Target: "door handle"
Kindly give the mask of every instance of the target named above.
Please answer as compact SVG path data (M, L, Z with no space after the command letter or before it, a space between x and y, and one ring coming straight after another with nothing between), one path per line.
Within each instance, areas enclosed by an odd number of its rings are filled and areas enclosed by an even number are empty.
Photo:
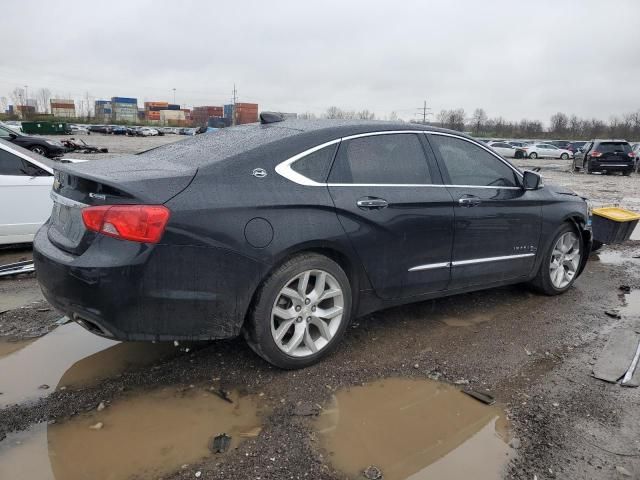
M382 209L388 207L388 202L382 198L372 197L366 197L358 200L357 202L357 206L362 209Z
M463 206L464 207L473 207L478 205L481 203L481 199L477 197L473 196L467 196L460 198L458 201L459 205Z

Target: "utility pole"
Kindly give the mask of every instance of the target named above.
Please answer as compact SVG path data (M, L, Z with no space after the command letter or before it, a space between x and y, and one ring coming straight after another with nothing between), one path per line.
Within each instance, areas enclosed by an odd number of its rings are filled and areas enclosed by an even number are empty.
M423 119L422 123L425 124L426 124L426 119L427 115L431 115L432 113L427 110L431 110L431 109L427 107L427 102L428 101L424 100L423 106L424 107L417 109L422 111L422 115Z
M232 103L233 107L232 116L232 125L236 125L236 111L237 95L237 91L235 83L234 82L233 90Z

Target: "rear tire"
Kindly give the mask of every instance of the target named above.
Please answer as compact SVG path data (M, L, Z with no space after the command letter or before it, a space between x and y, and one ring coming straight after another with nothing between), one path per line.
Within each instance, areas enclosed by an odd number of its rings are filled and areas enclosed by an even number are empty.
M39 145L36 145L29 148L33 152L46 157L48 156L49 152L47 148Z
M563 160L567 160L569 159L569 155L565 153L561 154L560 158Z
M626 170L622 172L623 176L630 176L632 171L633 170Z
M529 154L529 158L532 159L537 159L538 157L537 153L535 152L533 152Z
M572 286L577 276L583 253L583 241L573 225L565 223L557 229L549 246L543 257L538 271L535 278L531 281L531 285L541 293L551 296L562 294Z
M293 257L282 264L263 282L256 295L243 332L248 344L257 354L270 363L280 368L287 369L303 368L316 363L336 349L346 330L351 318L352 294L348 277L338 264L325 256L313 253L305 253Z

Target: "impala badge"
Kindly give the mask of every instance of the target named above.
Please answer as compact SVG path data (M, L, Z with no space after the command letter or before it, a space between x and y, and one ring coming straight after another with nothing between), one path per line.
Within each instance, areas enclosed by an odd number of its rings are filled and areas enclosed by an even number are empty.
M252 175L257 178L263 178L267 176L267 173L265 169L261 168L256 168L252 170Z

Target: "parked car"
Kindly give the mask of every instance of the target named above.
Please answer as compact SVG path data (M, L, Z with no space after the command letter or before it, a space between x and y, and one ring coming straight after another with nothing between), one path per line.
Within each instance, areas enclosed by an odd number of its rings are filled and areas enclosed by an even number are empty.
M125 135L129 132L129 128L125 126L121 126L115 125L117 126L112 126L111 129L110 133L114 135Z
M156 136L158 135L158 131L156 129L148 127L142 127L138 129L138 134L141 136Z
M90 132L89 131L86 127L77 125L69 125L72 134L87 134Z
M567 148L571 143L570 141L564 140L555 140L553 141L547 142L561 149L567 150Z
M534 143L522 148L527 154L529 158L535 159L539 157L542 158L559 158L565 160L569 159L572 155L570 151L556 147L555 145L542 143Z
M570 152L575 155L575 153L587 143L586 141L575 141L577 142L572 142L565 148Z
M521 141L509 141L505 143L507 143L515 147L522 148L522 147L526 147L529 143Z
M107 125L92 125L88 128L90 132L91 132L107 134L111 133L111 127Z
M573 170L577 171L581 169L586 173L591 173L595 171L599 171L605 174L611 172L618 171L627 177L634 170L636 162L636 155L627 141L611 139L609 140L595 139L590 141L576 153L573 162Z
M54 206L51 218L39 231L34 242L34 261L44 295L54 306L96 334L123 340L219 339L243 334L252 348L266 360L284 369L310 366L335 349L352 318L387 307L513 283L530 282L547 295L558 295L568 290L582 271L592 246L586 201L566 189L543 183L538 173L520 170L478 141L458 132L421 125L366 121L303 121L262 113L262 124L237 126L144 152L139 155L57 168L53 192Z
M493 142L488 145L502 156L506 158L523 158L525 155L523 148L516 147L506 142Z
M56 157L65 154L67 150L61 143L55 140L51 140L44 137L36 136L31 136L23 134L15 130L9 128L0 123L0 139L2 139L46 157Z
M640 143L635 143L633 144L632 145L632 152L634 153L635 159L635 170L636 172L640 171Z

